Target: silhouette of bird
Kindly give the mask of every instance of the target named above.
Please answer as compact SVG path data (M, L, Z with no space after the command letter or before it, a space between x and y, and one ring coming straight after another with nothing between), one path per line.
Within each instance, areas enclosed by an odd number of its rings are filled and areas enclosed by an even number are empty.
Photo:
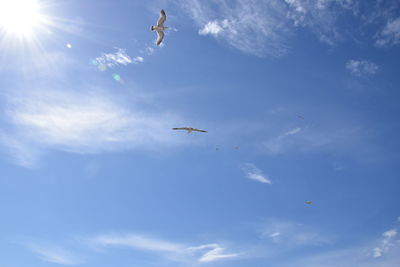
M185 130L189 133L193 132L191 131L202 132L207 132L207 131L194 128L190 127L182 127L178 128L171 128L174 130Z
M309 205L313 203L312 201L304 201L306 202L304 203Z

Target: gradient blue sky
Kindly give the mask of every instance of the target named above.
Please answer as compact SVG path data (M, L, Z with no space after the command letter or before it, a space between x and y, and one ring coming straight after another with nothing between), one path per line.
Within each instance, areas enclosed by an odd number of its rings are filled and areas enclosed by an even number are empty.
M400 5L398 0L223 0L217 1L183 0L136 1L128 0L89 0L43 1L40 11L47 21L34 27L30 36L21 37L1 28L0 85L0 263L1 267L92 266L101 267L202 266L325 267L342 266L391 267L400 265L400 193L399 168ZM168 30L163 47L154 46L156 34L148 29L155 23L162 8L166 11ZM188 133L170 130L184 125L204 129L207 133Z

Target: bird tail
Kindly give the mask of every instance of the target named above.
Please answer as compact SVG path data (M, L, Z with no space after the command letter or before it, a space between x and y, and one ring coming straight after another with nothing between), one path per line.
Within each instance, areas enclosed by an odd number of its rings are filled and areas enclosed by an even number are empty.
M154 26L151 26L151 31L154 31Z

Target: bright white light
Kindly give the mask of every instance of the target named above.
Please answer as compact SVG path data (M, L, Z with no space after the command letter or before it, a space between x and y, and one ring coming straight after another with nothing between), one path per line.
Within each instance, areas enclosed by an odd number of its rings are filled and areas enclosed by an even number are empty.
M40 7L38 1L39 0L0 0L0 29L4 30L11 33L21 35L29 35L32 31L34 27L40 23L43 19L39 12Z

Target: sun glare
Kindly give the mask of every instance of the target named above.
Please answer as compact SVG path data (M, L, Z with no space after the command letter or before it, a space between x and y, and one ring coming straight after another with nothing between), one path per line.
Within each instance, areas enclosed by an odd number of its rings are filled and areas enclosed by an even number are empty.
M40 13L40 6L37 0L0 0L0 29L9 33L20 35L28 35L32 33L34 27L41 23L42 19L43 19Z

